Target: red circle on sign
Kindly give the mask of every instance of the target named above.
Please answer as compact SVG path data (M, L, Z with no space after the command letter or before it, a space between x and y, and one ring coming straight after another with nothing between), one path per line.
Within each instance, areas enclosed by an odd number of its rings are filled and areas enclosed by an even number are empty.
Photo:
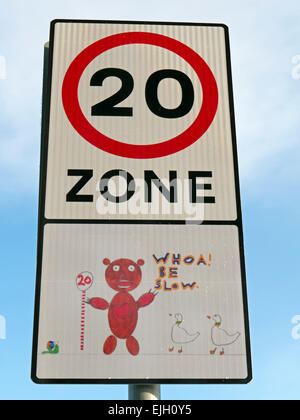
M218 90L216 81L212 72L204 60L192 49L175 39L159 34L143 32L129 32L110 36L95 42L82 51L73 61L68 69L63 82L62 91L63 105L67 116L74 129L87 141L103 151L122 157L142 159L157 158L173 154L188 147L196 141L207 131L215 116L218 105ZM147 145L136 145L120 142L104 135L91 125L82 112L78 97L78 88L81 77L87 66L98 56L107 50L128 44L148 44L167 49L183 58L193 68L201 83L203 94L203 103L197 118L185 131L173 138L160 143Z

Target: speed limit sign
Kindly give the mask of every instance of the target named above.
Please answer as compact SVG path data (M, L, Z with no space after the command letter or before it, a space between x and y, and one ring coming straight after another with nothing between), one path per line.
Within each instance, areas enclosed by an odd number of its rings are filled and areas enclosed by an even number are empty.
M55 20L51 23L49 57L45 67L47 79L44 88L37 281L32 373L33 381L40 383L78 382L95 383L247 383L251 378L251 363L242 225L234 119L228 28L222 24ZM59 351L49 357L43 350L48 341L59 343Z

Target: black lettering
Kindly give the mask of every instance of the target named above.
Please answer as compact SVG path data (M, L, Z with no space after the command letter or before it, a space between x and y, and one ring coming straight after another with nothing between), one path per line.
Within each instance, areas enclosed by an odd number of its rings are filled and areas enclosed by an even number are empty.
M123 170L118 169L112 170L104 174L100 181L100 192L106 200L115 203L120 203L128 201L135 193L135 183L134 179L131 174ZM124 178L127 183L127 191L121 196L116 196L112 195L109 191L108 184L110 179L115 176L119 176Z
M190 202L193 203L202 203L211 204L215 203L215 197L211 196L207 197L199 196L197 196L197 191L200 190L211 190L213 185L209 184L201 183L197 183L197 178L207 178L212 177L212 171L189 171L189 180L190 198Z
M81 169L69 169L67 174L69 175L67 176L81 176L81 178L67 194L66 197L66 201L69 202L93 202L93 195L79 195L78 193L87 183L93 176L93 170Z
M169 191L167 188L158 177L152 170L146 170L145 173L145 181L146 185L145 192L145 202L152 203L152 183L157 187L162 194L170 203L174 203L178 201L177 182L177 171L169 171L169 180L170 186Z

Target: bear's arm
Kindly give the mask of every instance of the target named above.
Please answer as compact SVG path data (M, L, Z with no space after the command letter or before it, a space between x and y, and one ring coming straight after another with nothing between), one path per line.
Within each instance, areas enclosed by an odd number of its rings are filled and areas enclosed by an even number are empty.
M137 304L138 308L144 307L147 306L153 302L155 296L152 292L148 292L143 295L138 299Z
M109 307L109 303L105 300L101 298L95 297L90 299L87 302L87 304L89 304L94 308L101 310L105 310Z

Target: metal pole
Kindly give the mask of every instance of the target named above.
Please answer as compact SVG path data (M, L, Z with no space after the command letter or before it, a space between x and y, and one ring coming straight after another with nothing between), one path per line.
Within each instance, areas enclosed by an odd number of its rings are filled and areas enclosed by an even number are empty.
M133 385L129 385L128 388L128 399L131 400L160 400L161 395L160 394L160 384L135 384Z
M44 52L43 73L43 83L42 104L42 118L41 131L42 139L45 132L45 121L47 102L47 88L48 76L49 68L48 70L49 62L49 42L44 43ZM42 142L43 146L44 142Z

